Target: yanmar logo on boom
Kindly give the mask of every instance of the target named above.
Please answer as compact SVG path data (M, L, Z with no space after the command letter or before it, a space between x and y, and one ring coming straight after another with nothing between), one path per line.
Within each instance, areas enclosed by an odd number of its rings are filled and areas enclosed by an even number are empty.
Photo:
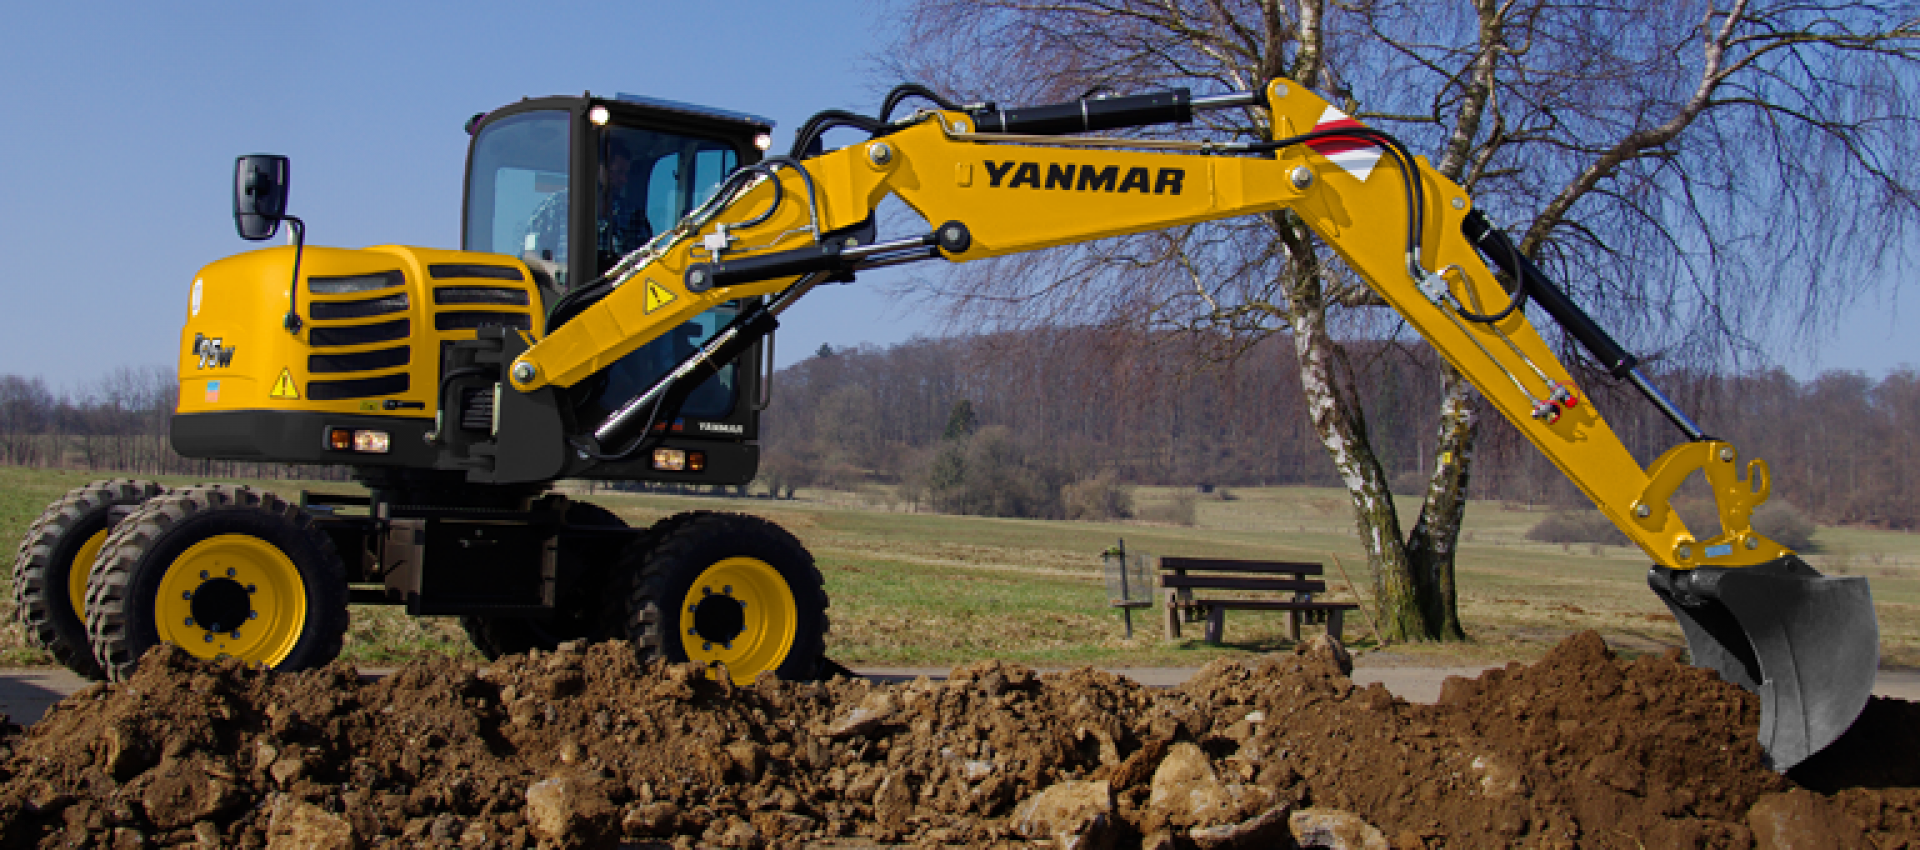
M984 164L991 188L1028 188L1048 190L1095 191L1165 195L1178 195L1182 192L1185 169L1132 167L1124 170L1118 166L1100 167L1067 163L1046 163L1043 171L1041 163L985 160Z

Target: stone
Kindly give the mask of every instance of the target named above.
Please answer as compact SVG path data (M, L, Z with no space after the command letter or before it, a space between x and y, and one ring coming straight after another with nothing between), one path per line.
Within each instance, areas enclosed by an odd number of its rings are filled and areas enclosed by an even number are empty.
M268 850L340 850L359 846L350 821L343 816L331 813L312 803L281 797L275 803L269 823Z
M1253 817L1236 823L1197 827L1188 832L1189 839L1201 850L1249 850L1287 846L1289 836L1289 814L1292 804L1282 802Z
M566 775L549 778L533 784L525 791L527 801L523 811L530 832L546 846L569 848L591 848L612 847L617 837L613 830L617 813L600 783L581 776Z
M1300 848L1325 848L1329 850L1391 850L1391 846L1383 832L1352 813L1341 810L1325 808L1311 808L1292 812L1287 821L1294 840Z
M1050 786L1022 803L1016 808L1012 822L1015 831L1031 840L1051 839L1057 847L1075 850L1106 850L1114 845L1118 833L1119 821L1115 814L1111 787L1107 781L1072 780Z
M1142 829L1148 832L1164 827L1207 827L1237 824L1266 810L1272 803L1270 792L1254 786L1222 783L1205 753L1193 743L1181 742L1171 746L1153 775Z
M1302 642L1299 652L1306 657L1323 659L1335 665L1342 675L1350 676L1353 669L1351 654L1338 639L1326 634L1318 634Z
M885 724L893 716L895 707L892 695L884 690L867 695L851 712L832 723L825 731L826 737L838 739L864 735Z

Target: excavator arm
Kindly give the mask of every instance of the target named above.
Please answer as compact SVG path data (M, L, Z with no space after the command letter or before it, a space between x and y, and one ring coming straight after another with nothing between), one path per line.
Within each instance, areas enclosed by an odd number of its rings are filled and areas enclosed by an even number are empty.
M508 374L522 393L578 382L703 310L729 300L767 295L768 306L752 310L574 447L584 454L630 449L673 388L738 354L816 283L877 266L935 258L963 262L1240 215L1289 210L1310 228L1567 475L1655 563L1649 581L1683 625L1696 661L1763 696L1762 742L1782 770L1838 738L1865 704L1877 665L1878 635L1865 579L1819 577L1788 549L1752 530L1751 513L1769 494L1767 465L1705 435L1639 372L1633 359L1521 255L1461 189L1384 134L1355 122L1309 91L1282 79L1260 91L1192 99L1183 91L1011 110L944 107L892 125L868 120L873 139L808 159L771 158L738 173L707 204L608 272L597 298L516 357ZM1530 300L1551 315L1615 376L1634 384L1687 439L1643 469L1518 306ZM1189 119L1195 109L1249 106L1270 110L1273 139L1242 143L1170 142L1061 135ZM1688 529L1670 503L1678 486L1695 472L1702 473L1716 496L1721 527L1703 535ZM890 194L936 225L930 233L889 241L874 239L873 213Z

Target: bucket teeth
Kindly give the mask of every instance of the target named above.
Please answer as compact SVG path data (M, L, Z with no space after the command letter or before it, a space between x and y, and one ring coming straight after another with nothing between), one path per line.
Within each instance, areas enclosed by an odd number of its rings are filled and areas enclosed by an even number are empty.
M1761 565L1735 568L1713 567L1681 571L1657 566L1649 572L1649 583L1680 623L1687 639L1693 664L1714 669L1726 680L1759 695L1763 712L1758 737L1772 768L1784 772L1834 741L1846 731L1870 698L1878 666L1878 628L1866 578L1822 576L1793 555Z

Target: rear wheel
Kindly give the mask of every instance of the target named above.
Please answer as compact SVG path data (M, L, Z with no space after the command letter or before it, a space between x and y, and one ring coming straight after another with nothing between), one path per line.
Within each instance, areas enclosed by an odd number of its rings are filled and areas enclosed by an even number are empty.
M534 649L550 650L565 642L575 640L600 641L624 635L626 600L631 591L630 575L621 571L617 544L562 550L579 552L587 562L561 566L563 571L573 576L553 612L545 617L507 617L464 614L459 620L473 643L489 660ZM565 516L569 525L626 528L627 524L611 511L589 502L570 502Z
M650 544L631 555L641 563L631 605L631 633L640 655L678 662L693 661L726 668L735 683L749 683L761 672L770 671L785 679L809 679L818 675L828 625L828 599L822 578L810 555L791 534L764 519L736 514L698 512L671 517Z
M104 675L91 654L83 613L89 571L108 536L114 507L136 505L164 492L162 485L148 481L117 479L93 482L74 489L53 504L33 523L21 544L13 574L16 607L30 642L51 652L55 658L81 676L97 679Z
M187 489L149 500L113 530L89 582L86 620L95 660L111 679L126 679L145 650L166 641L202 658L231 657L285 671L323 666L340 653L348 621L345 569L332 543L305 511L271 494L233 486L217 485Z

